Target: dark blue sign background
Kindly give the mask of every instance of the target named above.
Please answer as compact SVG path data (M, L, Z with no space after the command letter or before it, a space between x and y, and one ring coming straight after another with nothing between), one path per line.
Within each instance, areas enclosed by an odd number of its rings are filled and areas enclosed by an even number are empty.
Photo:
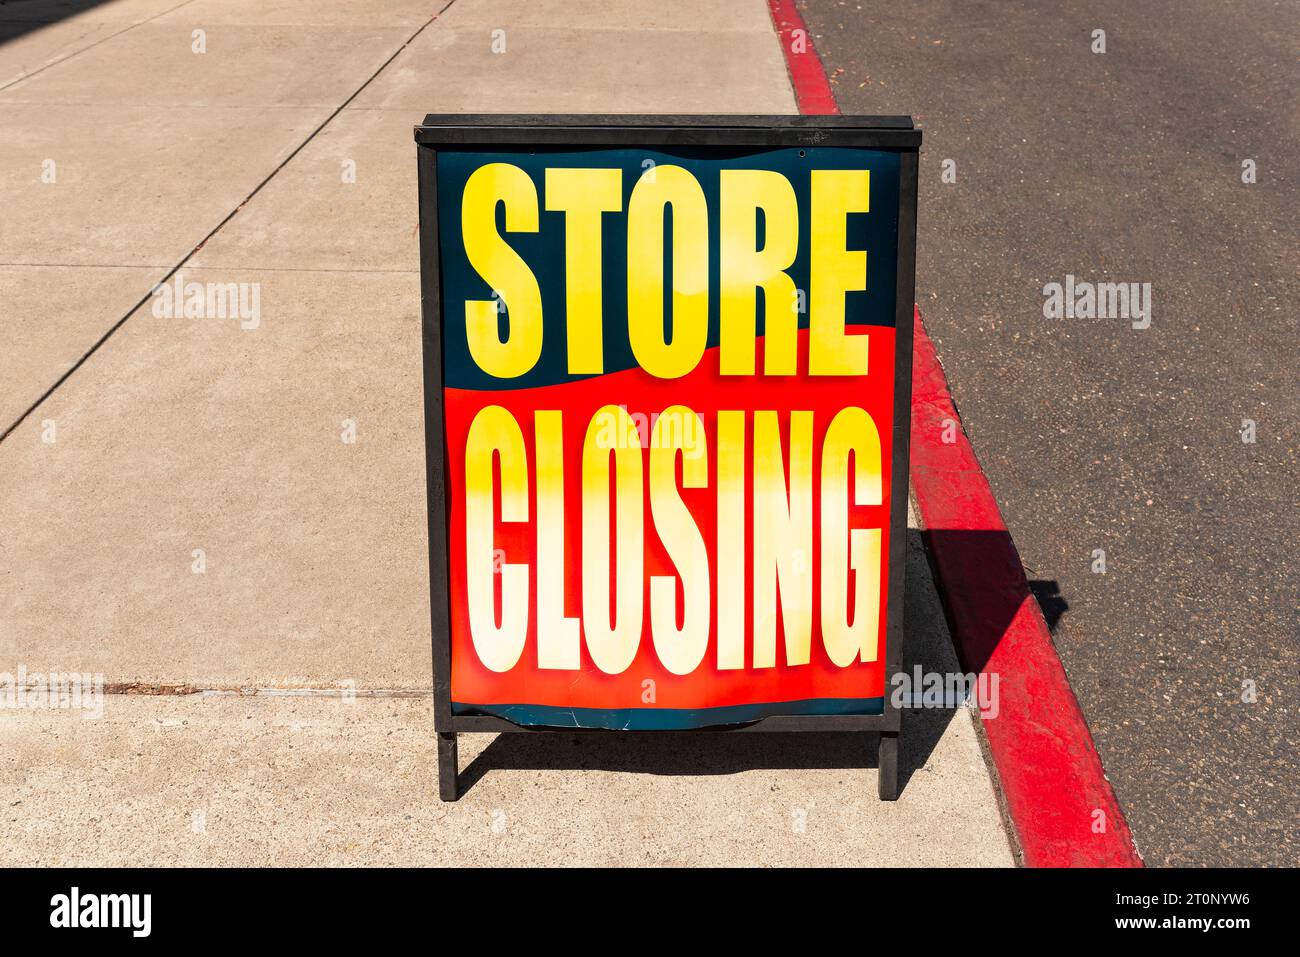
M846 294L846 324L894 326L895 318L900 161L897 152L818 147L759 150L708 148L663 151L618 149L465 151L443 147L437 159L442 316L444 327L444 383L452 389L498 389L503 383L481 371L470 357L465 330L464 303L468 300L491 300L492 290L466 258L460 225L462 195L469 176L482 165L499 162L515 165L531 176L538 193L539 231L534 233L505 232L504 205L497 206L497 230L533 270L540 288L544 319L541 361L526 375L509 381L511 389L550 385L587 377L568 374L565 325L565 213L545 210L544 178L547 167L622 168L623 210L603 215L603 284L605 372L635 367L627 330L626 301L627 254L626 213L630 193L649 164L682 166L699 181L708 205L709 241L709 347L717 346L719 326L719 172L724 169L761 169L779 172L791 182L798 203L799 251L788 273L799 290L809 289L810 173L826 169L870 169L870 212L847 216L848 249L868 250L866 290ZM671 290L671 230L665 229L665 288ZM757 304L756 332L764 334L764 307L760 289ZM508 306L501 316L503 341L509 322ZM758 244L765 243L760 213ZM809 324L806 310L799 318L801 328ZM665 314L666 329L671 339L671 318ZM671 295L665 295L665 312L671 307Z

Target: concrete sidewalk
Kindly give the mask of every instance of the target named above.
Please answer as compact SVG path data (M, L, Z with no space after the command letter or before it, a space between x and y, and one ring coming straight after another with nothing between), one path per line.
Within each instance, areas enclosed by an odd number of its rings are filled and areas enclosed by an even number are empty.
M794 112L782 54L763 0L664 3L456 0L434 19L426 0L383 3L117 0L32 30L5 23L0 33L0 195L0 324L11 347L0 354L0 671L91 671L116 686L361 691L351 704L339 698L110 695L101 721L65 712L0 712L5 824L0 863L756 863L1011 863L1010 854L975 731L965 711L910 714L902 761L909 781L897 806L875 801L872 744L858 736L702 736L617 743L565 736L465 740L462 761L486 746L465 798L452 808L436 803L429 702L390 694L430 688L413 126L427 111ZM258 284L259 321L159 319L147 293L176 268L185 279ZM924 561L915 552L909 600L910 654L938 671L955 669ZM23 3L25 17L54 19L63 3Z
M0 865L573 865L1008 866L1013 860L969 709L908 713L899 757L904 789L899 802L876 799L874 737L866 734L794 734L463 735L461 749L463 797L453 805L437 801L431 700L362 692L355 697L278 694L158 696L110 695L98 721L71 711L25 711L0 714L0 813L4 826ZM908 666L949 672L957 668L917 535L909 548Z

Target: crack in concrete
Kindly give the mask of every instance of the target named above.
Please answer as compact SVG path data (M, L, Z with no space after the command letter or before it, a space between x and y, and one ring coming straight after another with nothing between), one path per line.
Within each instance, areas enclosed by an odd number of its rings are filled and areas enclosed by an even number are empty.
M454 4L455 0L448 1L419 28L323 121L238 204L163 276L74 363L0 434L0 444L4 441L126 323L128 319L150 301L152 288L168 281L255 196L311 142L403 52L416 38Z

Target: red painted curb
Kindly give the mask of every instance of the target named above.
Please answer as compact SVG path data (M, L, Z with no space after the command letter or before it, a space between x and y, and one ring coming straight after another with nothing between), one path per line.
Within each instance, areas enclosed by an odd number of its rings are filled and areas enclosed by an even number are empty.
M1142 863L1121 809L1107 779L1089 731L993 495L961 424L944 373L917 309L915 313L910 479L952 635L964 669L998 676L998 713L982 718L989 748L1027 866L1141 867ZM823 67L793 0L768 0L771 14L781 40L801 114L839 113Z
M807 115L839 114L838 108L823 66L814 46L813 41L795 5L794 0L768 0L770 13L779 36L800 113Z
M1027 866L1142 867L1142 863L1036 600L1031 595L1021 562L986 478L961 425L940 363L917 310L915 314L911 448L911 484L951 631L965 669L999 676L998 714L982 719L990 750Z

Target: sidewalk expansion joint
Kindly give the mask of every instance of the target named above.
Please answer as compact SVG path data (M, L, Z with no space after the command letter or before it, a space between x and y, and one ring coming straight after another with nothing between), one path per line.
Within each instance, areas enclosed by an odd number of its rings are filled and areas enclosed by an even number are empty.
M111 682L105 684L103 693L107 695L163 697L281 697L346 699L355 698L397 699L432 698L433 688L392 688L356 689L338 686L322 687L278 687L232 686L204 688L185 683Z

